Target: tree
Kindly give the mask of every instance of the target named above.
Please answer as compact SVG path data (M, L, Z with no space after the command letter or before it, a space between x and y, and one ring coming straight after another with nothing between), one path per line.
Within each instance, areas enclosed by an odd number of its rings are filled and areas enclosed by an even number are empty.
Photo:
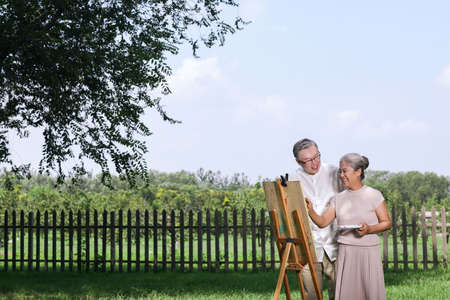
M141 137L152 135L149 127L141 120L146 110L153 109L159 112L163 120L173 123L179 122L168 116L160 102L161 97L171 92L167 82L172 70L167 61L168 55L176 55L183 43L189 43L195 56L200 44L210 47L217 44L224 45L225 37L246 24L239 16L232 22L226 21L226 8L238 5L236 0L171 0L111 0L93 1L71 0L0 0L0 162L12 165L7 135L8 131L14 131L20 138L29 136L29 128L36 127L43 129L44 143L39 168L40 172L56 171L61 182L66 174L62 164L70 159L75 165L74 171L77 175L86 173L84 163L87 158L101 167L103 182L109 183L112 168L132 185L138 177L146 177L147 165L143 157L148 150Z
M416 171L393 173L385 171L369 171L364 183L381 191L387 200L388 204L393 205L412 205L418 207L425 204L438 205L446 205L450 195L450 180L444 176L440 176L434 173L430 172L421 173Z

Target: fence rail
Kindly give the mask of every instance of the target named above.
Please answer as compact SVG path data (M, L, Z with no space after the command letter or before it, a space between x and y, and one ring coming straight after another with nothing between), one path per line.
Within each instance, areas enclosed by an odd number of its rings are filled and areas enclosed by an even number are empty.
M7 271L25 270L32 271L92 271L96 272L173 271L242 271L273 270L278 267L279 259L274 246L274 240L267 211L263 210L258 211L254 210L206 211L141 211L81 212L41 212L6 211L0 219L1 242L0 255L0 269ZM394 270L423 267L425 270L431 267L435 268L441 265L447 268L448 256L448 234L445 208L433 209L428 214L423 207L419 212L414 208L392 208L391 215L393 226L391 230L380 235L383 264L386 269L392 266Z

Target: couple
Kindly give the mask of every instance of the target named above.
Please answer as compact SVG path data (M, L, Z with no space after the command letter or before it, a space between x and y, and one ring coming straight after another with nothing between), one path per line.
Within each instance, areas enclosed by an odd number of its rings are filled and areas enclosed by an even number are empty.
M302 139L294 145L293 152L296 160L301 167L296 172L289 174L289 180L301 182L310 217L314 223L312 227L312 232L319 264L314 265L320 288L322 288L322 273L327 277L329 299L344 300L373 300L386 299L384 279L380 254L378 233L382 232L391 228L391 222L383 196L379 191L362 184L364 177L364 171L370 163L367 158L355 153L346 154L340 160L338 169L332 165L321 164L320 154L317 144L309 139ZM307 295L307 299L317 299L308 266L302 272L302 278ZM337 225L360 225L360 228L338 230Z

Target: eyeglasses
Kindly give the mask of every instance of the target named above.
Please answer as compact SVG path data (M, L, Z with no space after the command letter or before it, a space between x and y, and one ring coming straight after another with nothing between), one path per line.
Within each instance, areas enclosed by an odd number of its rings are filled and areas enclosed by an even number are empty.
M318 161L320 159L321 155L321 154L319 151L318 154L314 157L305 161L297 160L298 162L307 165L305 164L310 164L314 162L314 161Z

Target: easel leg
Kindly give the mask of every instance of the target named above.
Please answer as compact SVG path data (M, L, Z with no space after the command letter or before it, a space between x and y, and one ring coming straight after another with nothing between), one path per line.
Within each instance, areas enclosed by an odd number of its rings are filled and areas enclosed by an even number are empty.
M311 271L312 269L313 271L311 273L313 280L314 288L315 286L316 295L318 295L318 299L321 300L322 300L322 295L321 291L319 287L317 275L316 275L314 263L313 263L311 258L309 256L308 259L308 263Z
M297 271L296 274L299 284L302 298L304 300L306 300L306 291L305 291L301 275L301 271Z
M314 286L318 300L322 300L323 299L321 291L319 287L318 280L318 279L316 275L314 263L313 264L311 253L309 249L304 227L303 223L301 221L299 210L295 210L295 216L300 228L301 232L301 236L302 242L305 246L305 250L307 258L307 262L309 266Z
M283 281L284 285L284 286L286 297L287 300L291 300L290 289L288 279L287 273L285 273Z
M281 286L283 282L285 277L287 278L286 273L287 262L292 245L292 243L287 243L285 250L283 253L282 261L281 262L280 271L276 288L273 300L277 300L279 296L281 288Z

